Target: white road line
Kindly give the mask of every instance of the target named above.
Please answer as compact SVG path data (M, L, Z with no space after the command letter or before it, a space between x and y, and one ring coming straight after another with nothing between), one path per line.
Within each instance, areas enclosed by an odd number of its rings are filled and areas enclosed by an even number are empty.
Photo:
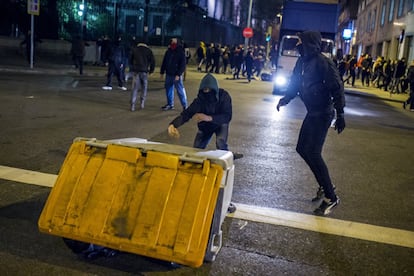
M40 186L53 187L58 175L49 174L33 171L4 166L0 166L0 178L12 181L19 182L27 184L32 184Z
M330 234L370 241L388 244L406 247L410 248L414 248L414 232L410 231L355 222L335 219L327 217L321 217L282 210L248 205L238 203L234 203L237 209L235 213L227 215L230 217L257 222L275 225L285 226L322 233Z
M227 215L230 217L256 222L295 228L305 230L347 237L376 242L411 248L414 248L414 232L410 231L367 224L324 217L320 217L277 209L254 206L238 203L234 203L237 208L235 213ZM49 174L27 170L9 167L0 165L0 178L12 181L49 187L53 187L58 175Z

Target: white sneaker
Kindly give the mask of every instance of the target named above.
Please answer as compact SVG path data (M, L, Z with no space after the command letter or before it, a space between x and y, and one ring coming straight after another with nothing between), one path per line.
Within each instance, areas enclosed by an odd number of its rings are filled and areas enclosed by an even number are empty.
M117 87L121 90L126 91L127 89L127 88L123 86L121 87L122 86Z
M106 86L108 85L104 86L101 88L104 90L112 90L112 87L110 86Z

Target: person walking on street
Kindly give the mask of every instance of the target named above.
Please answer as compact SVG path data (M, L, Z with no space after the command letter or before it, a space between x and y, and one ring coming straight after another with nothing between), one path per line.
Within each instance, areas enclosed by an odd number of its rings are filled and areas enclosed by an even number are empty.
M201 72L202 68L201 70L203 64L206 60L206 47L204 42L202 41L200 41L199 46L197 49L197 59L198 69L197 67L198 72Z
M124 91L128 89L124 85L124 73L123 69L125 65L126 55L125 49L121 43L121 38L119 35L118 37L111 46L108 52L108 57L107 59L109 63L108 68L106 85L101 88L107 90L112 90L112 78L115 73L118 83L118 88Z
M247 78L247 79L250 84L252 76L253 72L253 64L254 62L253 53L251 49L248 49L248 50L245 57L244 58L244 62L246 70Z
M414 60L412 60L412 61L408 68L407 73L407 79L409 83L410 87L410 92L409 97L403 104L404 110L406 107L406 105L410 105L410 111L414 112Z
M20 46L26 45L26 57L29 64L31 63L31 45L32 47L31 38L31 31L29 30L25 36L24 40L22 42L21 40ZM38 38L39 37L35 34L34 33L33 42L33 64L35 61L35 51L37 43L42 43L42 40Z
M354 55L353 54L350 58L349 63L349 76L343 81L348 83L349 79L351 79L351 86L354 87L355 87L356 70L357 64L356 56Z
M234 64L233 73L233 79L239 79L240 77L240 73L243 61L243 53L242 49L238 46L236 46L233 57Z
M394 73L393 86L393 87L391 90L392 93L396 93L398 94L404 92L401 90L403 90L401 86L401 81L405 73L406 69L405 58L403 58L397 61Z
M80 69L79 70L79 74L82 75L83 73L84 57L86 52L85 50L85 46L89 46L89 44L84 41L80 35L75 35L74 39L72 40L71 51L72 58L74 62L75 67Z
M194 140L193 147L196 148L205 149L209 143L214 133L216 136L216 149L229 151L227 142L229 131L229 125L232 118L232 102L230 94L225 90L220 88L216 78L211 73L207 73L203 78L200 83L198 94L196 98L186 109L169 124L168 133L171 137L179 138L180 134L177 128L178 128L193 118L197 122L198 130ZM238 153L233 153L234 160L240 158L244 155Z
M362 68L361 77L361 83L363 87L365 83L368 88L369 86L371 75L372 59L369 54L366 54L365 58L363 59L361 64Z
M170 110L174 109L174 88L176 89L183 109L187 109L187 98L185 89L183 83L183 74L185 70L186 66L186 62L185 55L183 48L178 44L177 38L173 38L170 43L168 48L164 55L160 71L161 77L162 79L166 72L165 84L167 104L161 107L163 111Z
M131 49L130 62L130 69L133 74L133 84L131 94L131 106L130 110L135 112L135 106L136 106L138 90L141 90L140 99L140 108L143 109L144 107L147 94L148 84L148 76L154 72L155 66L155 59L152 50L144 43L139 43L136 47Z
M337 69L332 61L321 53L321 33L313 31L306 31L299 34L299 41L297 45L300 56L295 65L291 79L285 96L279 100L276 108L279 112L281 106L287 105L298 94L304 103L307 113L301 127L297 144L296 150L310 168L314 175L319 185L316 197L311 201L317 201L324 197L319 207L313 211L317 215L327 215L341 202L335 192L335 188L332 184L328 169L322 157L322 149L329 129L336 112L335 130L340 133L345 129L344 110L345 103L344 92L344 88Z

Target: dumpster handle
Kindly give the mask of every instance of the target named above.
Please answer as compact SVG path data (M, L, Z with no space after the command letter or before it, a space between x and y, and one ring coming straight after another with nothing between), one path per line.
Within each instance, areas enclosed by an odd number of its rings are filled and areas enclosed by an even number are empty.
M182 161L196 163L203 164L206 159L207 161L207 158L206 157L196 156L190 156L186 154L188 153L185 153L178 158Z
M86 144L87 146L91 146L101 148L107 148L108 146L108 144L98 142L92 141L87 141Z

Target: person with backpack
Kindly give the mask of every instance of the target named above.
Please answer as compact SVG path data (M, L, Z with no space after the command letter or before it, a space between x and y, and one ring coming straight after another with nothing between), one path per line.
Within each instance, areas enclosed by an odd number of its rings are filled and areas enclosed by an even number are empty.
M127 58L125 49L121 43L121 38L119 35L118 37L111 46L109 50L107 59L109 64L108 65L107 80L106 85L101 88L104 90L112 90L112 78L114 74L117 78L118 84L118 88L124 91L128 89L124 85L124 70L125 62Z
M300 97L306 107L307 113L301 127L297 144L296 150L310 168L314 175L319 185L316 195L311 201L318 201L323 198L319 207L314 210L315 215L327 215L339 204L340 200L335 191L335 186L332 184L328 169L322 157L322 149L329 129L336 113L335 129L339 134L345 129L344 109L345 103L343 82L335 65L332 60L328 58L321 53L321 36L320 32L312 31L306 31L299 34L299 40L297 46L300 56L295 65L285 96L280 99L276 107L279 112L281 106L286 105L299 94Z

